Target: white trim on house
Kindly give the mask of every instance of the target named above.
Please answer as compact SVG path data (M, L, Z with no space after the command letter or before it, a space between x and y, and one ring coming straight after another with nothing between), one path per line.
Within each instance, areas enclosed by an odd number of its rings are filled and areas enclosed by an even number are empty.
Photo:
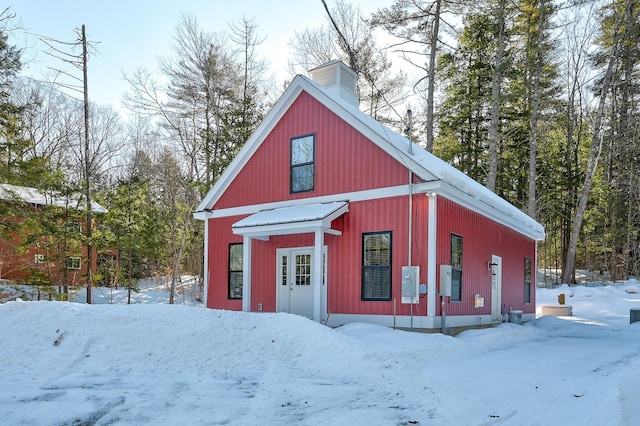
M215 218L253 214L265 210L276 209L293 206L298 206L312 204L330 203L340 201L347 201L351 202L385 198L396 196L408 195L408 189L407 185L401 185L399 186L354 192L298 199L242 206L238 207L218 209L212 211L196 212L200 217Z
M203 286L203 306L207 308L208 300L208 285L210 272L209 265L209 246L208 242L209 234L209 222L204 220L204 252L203 271L204 275Z
M434 317L426 316L420 311L416 316L415 311L413 317L406 315L399 315L395 317L391 315L344 314L337 313L333 313L328 317L327 325L331 327L338 327L347 324L360 322L388 327L406 328L423 329L441 329L441 316ZM479 315L454 315L446 317L446 329L461 327L479 327L491 325L491 315L485 314ZM535 314L523 314L522 321L530 321L535 319Z
M428 210L427 250L427 292L428 296L427 301L427 315L430 317L435 317L437 293L436 284L437 256L437 193L433 192L428 195L429 199Z
M545 236L544 229L539 223L485 187L416 144L411 145L410 141L362 112L354 105L340 98L333 92L303 76L297 75L292 82L216 183L210 190L197 208L194 217L201 219L215 217L208 213L283 116L303 90L357 130L375 144L409 169L417 176L428 184L433 185L435 181L439 181L446 197L463 206L478 212L535 240L543 240ZM280 205L291 205L290 202L281 202ZM351 198L341 198L353 201Z

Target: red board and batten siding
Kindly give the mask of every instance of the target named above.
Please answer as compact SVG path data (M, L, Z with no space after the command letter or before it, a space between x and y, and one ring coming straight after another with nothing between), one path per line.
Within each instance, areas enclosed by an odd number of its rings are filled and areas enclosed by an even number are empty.
M232 233L232 225L236 222L240 220L243 216L232 216L213 219L208 219L208 258L207 260L209 273L207 279L207 307L217 309L242 310L242 299L228 299L228 279L229 243L242 243L242 237Z
M395 197L385 199L364 201L350 203L350 211L334 221L333 228L342 230L342 236L325 234L325 242L328 252L327 289L327 310L334 313L393 315L393 297L397 302L397 314L407 316L410 312L409 305L401 305L401 267L407 264L408 256L408 197ZM311 234L272 236L268 241L252 240L252 293L251 310L256 311L259 302L263 311L272 312L276 310L276 248L308 247L313 245L315 237ZM362 233L392 231L392 301L361 301ZM210 272L208 286L208 306L220 309L242 310L242 301L228 299L228 244L242 242L242 237L232 234L231 226L243 217L235 216L209 220L209 258ZM413 226L414 232L412 256L413 264L420 266L420 282L426 282L427 271L426 264L427 255L426 248L428 198L423 194L414 195L413 208L414 213ZM420 304L414 307L414 314L426 314L426 296L421 296Z
M336 194L407 184L407 169L379 148L347 123L305 92L302 92L282 118L276 125L217 202L211 208L217 209ZM290 194L290 138L315 133L316 177L314 191Z
M478 315L491 313L491 273L488 269L488 263L494 255L500 256L502 260L502 303L508 309L519 309L526 313L535 313L535 268L536 242L509 228L455 203L443 197L438 197L437 228L437 265L450 263L450 238L452 233L463 237L462 292L462 302L452 302L447 305L447 315ZM531 303L524 304L524 257L530 258L532 263ZM474 294L484 297L484 308L474 308ZM440 316L440 304L438 303L438 312Z
M349 212L344 215L344 234L332 240L336 242L335 246L328 245L329 260L328 269L328 310L334 313L363 314L378 314L389 315L393 314L393 299L396 298L397 314L407 316L410 312L410 305L401 305L401 267L408 264L408 197L393 197L391 198L350 203ZM361 301L362 245L362 234L370 232L381 232L392 231L392 301ZM414 195L413 208L414 214L413 225L414 233L412 254L413 264L420 266L420 282L426 282L427 271L426 266L426 239L428 199L424 194ZM414 304L414 315L418 310L423 316L426 312L426 299L423 295L417 309Z

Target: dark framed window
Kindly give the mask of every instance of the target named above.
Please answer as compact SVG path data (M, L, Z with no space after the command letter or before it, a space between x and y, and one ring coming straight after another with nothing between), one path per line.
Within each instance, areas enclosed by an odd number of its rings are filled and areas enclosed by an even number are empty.
M463 254L463 240L462 236L451 234L451 257L450 259L452 268L451 289L451 301L462 301L462 276Z
M391 300L392 290L392 269L391 265L392 255L392 232L385 232L367 233L363 234L362 275L362 282L361 299L364 301L386 301Z
M525 303L531 303L531 279L532 275L531 266L531 259L525 256L524 263L524 299Z
M291 138L290 178L290 192L294 193L310 191L314 190L315 174L315 134Z
M67 257L67 269L73 270L77 270L81 269L81 258L79 257Z
M229 264L228 271L229 269L228 286L228 299L242 299L243 277L243 243L235 243L229 245Z

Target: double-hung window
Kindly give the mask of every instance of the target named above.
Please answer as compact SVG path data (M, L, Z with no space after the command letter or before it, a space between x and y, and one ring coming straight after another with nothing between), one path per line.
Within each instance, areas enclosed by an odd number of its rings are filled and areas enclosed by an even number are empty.
M296 193L310 191L314 191L315 173L315 135L312 134L291 139L290 178L290 193Z
M228 299L242 299L243 277L243 243L235 243L229 245L228 283Z
M463 265L462 237L451 233L451 264L452 268L451 287L451 301L461 301L462 289L462 263Z
M391 266L392 254L392 235L390 231L386 232L367 233L363 234L362 276L362 282L361 299L365 301L386 301L391 300L392 280Z
M524 263L524 299L525 303L531 303L531 277L532 273L531 268L531 259L525 256Z

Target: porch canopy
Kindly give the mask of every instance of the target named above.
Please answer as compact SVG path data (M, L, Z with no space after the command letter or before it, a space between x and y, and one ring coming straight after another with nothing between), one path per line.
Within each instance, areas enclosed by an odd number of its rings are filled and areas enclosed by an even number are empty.
M331 222L348 211L348 202L344 201L297 205L261 211L245 218L232 225L232 230L234 234L243 236L243 284L242 301L243 311L247 312L251 311L251 264L251 243L252 239L269 240L270 236L309 233L314 233L314 247L311 271L311 281L313 288L313 320L319 322L326 313L322 311L322 248L324 244L324 234L341 235L341 231L331 228Z
M305 233L321 231L335 235L341 235L340 231L331 228L331 222L348 211L348 203L344 201L335 202L300 205L261 211L245 218L232 225L233 234L246 236L257 239L268 240L269 236Z

